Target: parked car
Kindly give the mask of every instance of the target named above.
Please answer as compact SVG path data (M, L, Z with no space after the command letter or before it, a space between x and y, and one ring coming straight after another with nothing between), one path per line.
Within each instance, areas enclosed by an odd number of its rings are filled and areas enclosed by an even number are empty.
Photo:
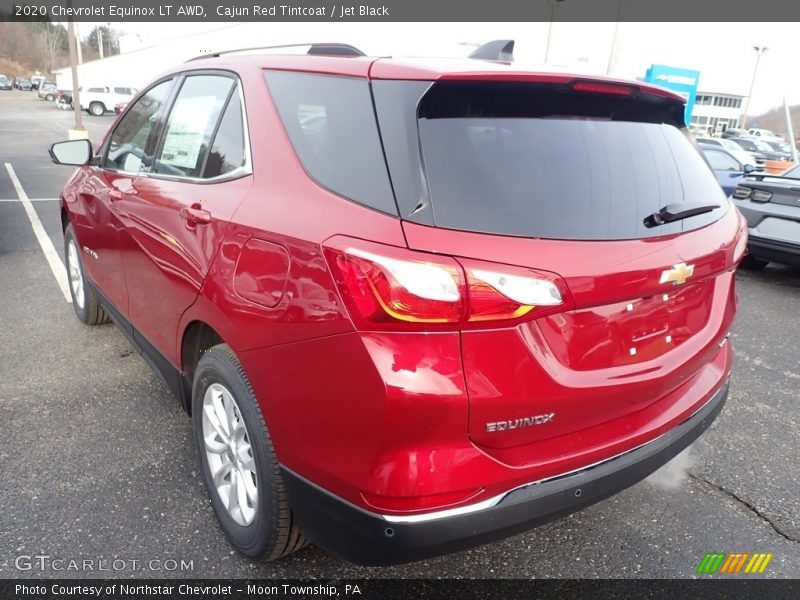
M110 110L112 110L117 103L130 101L137 91L135 88L126 86L93 86L86 89L81 89L80 97L81 109L86 111L95 116L101 116Z
M743 148L730 139L701 137L695 137L696 141L702 145L710 145L723 148L733 155L742 165L750 164L758 171L763 171L765 167L765 158L763 154L757 152L755 153L745 151Z
M744 176L744 175L755 171L755 166L751 163L744 163L739 160L737 156L721 147L702 143L699 144L703 152L706 159L714 172L721 187L726 196L730 196Z
M754 269L762 269L771 261L787 264L800 265L800 166L795 166L779 175L760 174L748 176L739 183L732 195L734 202L747 220L749 237L748 252L744 265Z
M50 101L54 101L58 93L57 86L53 83L42 83L39 88L38 93L38 97L45 100Z
M770 130L755 128L751 128L747 130L748 135L753 137L765 139L783 141L783 138Z
M721 135L721 137L726 139L729 138L747 136L748 134L747 130L736 128L726 128Z
M188 62L160 76L131 102L94 153L88 139L57 143L49 150L55 163L78 165L60 196L66 260L75 315L89 326L113 318L192 415L202 473L221 527L235 548L252 559L276 559L312 541L334 554L365 565L415 560L489 542L581 509L639 481L684 449L712 423L726 400L733 351L727 341L736 310L733 270L744 255L747 227L686 132L683 97L649 84L562 73L536 73L489 61L370 58L345 45L323 45L302 56L227 52Z
M746 138L729 138L735 143L748 152L761 154L767 160L785 160L785 154L776 151L768 145L766 141L755 138L750 137Z
M11 81L7 78L4 76L0 76L0 90L11 90L13 89L13 85Z
M16 78L14 83L14 87L19 90L28 91L32 91L32 84L28 79L24 78Z
M789 161L793 160L792 151L792 147L789 143L776 141L765 140L764 142L775 152L779 154L783 160Z

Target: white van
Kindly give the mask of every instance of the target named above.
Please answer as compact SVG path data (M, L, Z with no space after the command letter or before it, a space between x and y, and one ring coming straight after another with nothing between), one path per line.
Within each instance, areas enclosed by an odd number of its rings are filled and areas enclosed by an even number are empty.
M95 116L101 116L110 111L113 111L116 104L123 102L129 102L137 92L136 88L124 86L89 86L80 90L80 99L81 109L86 111Z

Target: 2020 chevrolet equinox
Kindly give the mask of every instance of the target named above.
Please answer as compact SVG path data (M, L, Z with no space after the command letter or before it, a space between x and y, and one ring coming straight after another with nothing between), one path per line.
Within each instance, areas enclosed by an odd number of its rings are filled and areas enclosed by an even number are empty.
M312 541L337 556L366 565L417 560L499 539L590 505L639 481L685 448L711 424L726 400L732 357L728 336L736 309L734 271L748 244L745 222L718 184L685 129L683 98L651 85L559 73L523 71L500 61L369 58L349 46L317 45L300 55L234 51L184 63L147 86L128 106L95 150L86 139L55 144L50 150L55 163L77 165L60 198L72 302L79 319L90 326L112 319L191 413L204 476L219 523L234 547L253 559L276 559Z

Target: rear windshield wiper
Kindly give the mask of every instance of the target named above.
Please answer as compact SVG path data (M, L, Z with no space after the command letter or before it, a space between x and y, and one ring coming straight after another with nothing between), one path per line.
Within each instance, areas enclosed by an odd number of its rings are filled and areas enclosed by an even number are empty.
M645 218L643 222L646 227L651 228L664 224L682 220L694 216L710 212L721 207L717 204L706 204L701 202L676 203L667 205Z

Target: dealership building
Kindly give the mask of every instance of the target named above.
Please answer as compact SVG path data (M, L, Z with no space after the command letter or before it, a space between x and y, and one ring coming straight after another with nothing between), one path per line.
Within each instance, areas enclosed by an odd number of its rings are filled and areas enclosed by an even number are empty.
M716 92L698 91L689 125L704 129L710 132L719 134L728 128L738 128L744 108L745 96Z

